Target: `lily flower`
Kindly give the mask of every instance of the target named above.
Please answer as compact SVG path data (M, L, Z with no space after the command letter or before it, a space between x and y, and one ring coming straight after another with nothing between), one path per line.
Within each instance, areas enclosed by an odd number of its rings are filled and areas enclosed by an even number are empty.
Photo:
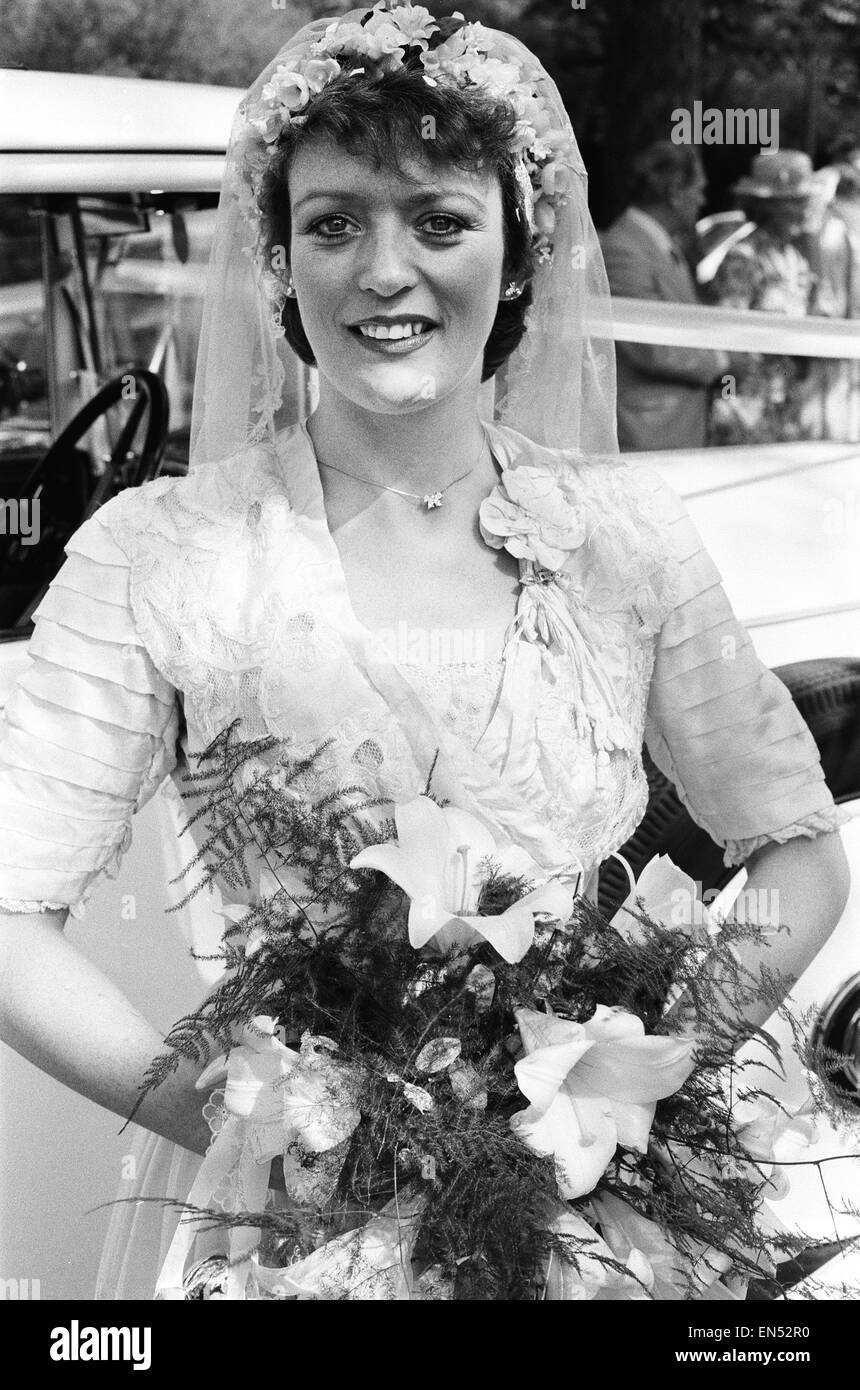
M633 1247L621 1257L579 1213L569 1208L562 1208L550 1224L549 1230L563 1242L563 1248L550 1250L545 1273L545 1298L549 1301L645 1301L650 1299L654 1281L654 1273L646 1256Z
M533 943L536 914L566 922L572 912L573 892L558 880L551 880L526 895L499 915L481 916L476 912L483 881L480 865L489 858L499 863L503 872L520 875L535 867L527 855L515 847L500 848L489 830L475 817L457 808L439 806L428 797L421 796L395 808L397 842L369 846L351 860L350 868L372 868L384 873L411 898L408 923L409 941L417 950L432 940L440 951L466 947L483 937L509 964L521 960Z
M623 1010L600 1006L585 1025L529 1010L515 1011L525 1055L514 1067L519 1086L531 1105L511 1118L511 1128L534 1153L554 1156L560 1195L566 1199L578 1198L593 1190L619 1146L645 1153L657 1101L678 1091L693 1069L695 1039L670 1037L645 1037L642 1020Z
M646 1260L653 1276L650 1291L654 1300L679 1301L694 1297L703 1298L720 1277L730 1272L733 1263L729 1257L697 1241L688 1241L686 1250L682 1250L672 1242L661 1227L612 1194L604 1192L590 1201L591 1209L600 1226L604 1239L617 1259L622 1262L628 1261L635 1252Z
M697 884L666 855L654 855L642 869L632 890L611 919L611 924L626 940L639 944L645 940L645 931L634 912L644 911L652 921L668 928L682 929L700 946L707 947L719 933L719 923L698 896Z
M280 1154L290 1142L298 1141L306 1153L321 1153L336 1147L352 1134L362 1117L356 1102L357 1082L352 1068L331 1058L338 1046L329 1038L304 1033L298 1052L285 1046L276 1035L274 1018L260 1014L242 1032L241 1042L209 1064L197 1080L196 1088L201 1090L225 1083L224 1106L234 1120L247 1122L251 1147L260 1150L260 1160Z
M389 1203L363 1226L331 1239L300 1261L284 1267L269 1267L261 1264L257 1256L252 1256L256 1281L261 1288L278 1297L305 1301L331 1299L334 1290L338 1299L350 1301L404 1301L412 1299L414 1288L411 1260L419 1229L421 1213L426 1202L424 1196L412 1197L407 1195Z

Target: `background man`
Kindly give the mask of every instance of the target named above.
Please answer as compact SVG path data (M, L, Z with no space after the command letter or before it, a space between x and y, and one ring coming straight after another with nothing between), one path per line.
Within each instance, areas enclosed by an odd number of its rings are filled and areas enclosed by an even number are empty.
M631 204L602 236L602 243L612 295L688 304L699 302L696 285L683 249L693 241L696 217L704 198L705 180L697 150L665 140L649 145L634 162ZM710 386L729 369L729 356L722 352L665 346L617 343L619 441L623 451L702 447L706 441Z

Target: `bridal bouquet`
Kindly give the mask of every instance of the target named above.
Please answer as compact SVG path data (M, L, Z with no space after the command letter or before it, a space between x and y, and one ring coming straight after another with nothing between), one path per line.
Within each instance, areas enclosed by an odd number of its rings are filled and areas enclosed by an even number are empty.
M238 742L232 726L207 749L192 780L209 835L193 863L204 868L195 892L215 879L248 889L253 901L225 905L224 977L197 1012L175 1025L144 1086L156 1086L185 1055L209 1062L199 1080L214 1137L189 1195L158 1284L156 1297L325 1300L742 1299L749 1279L775 1287L775 1263L804 1244L777 1228L764 1203L783 1182L773 1154L777 1138L793 1127L801 1143L805 1123L759 1092L747 1094L747 1121L736 1118L745 1083L724 1016L726 992L737 1006L768 988L767 971L754 977L739 966L733 945L754 928L716 925L695 900L695 886L668 861L655 860L611 923L575 891L575 880L545 879L522 851L498 844L477 817L420 794L381 823L357 787L315 805L298 792L315 759L265 761L278 741ZM705 953L720 958L721 996L700 968ZM248 850L269 867L249 873Z

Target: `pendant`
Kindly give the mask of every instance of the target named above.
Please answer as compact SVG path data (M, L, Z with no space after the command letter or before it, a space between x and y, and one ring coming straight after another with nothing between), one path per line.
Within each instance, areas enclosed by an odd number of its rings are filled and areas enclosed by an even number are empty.
M441 507L443 498L442 492L436 492L431 494L425 494L423 498L423 503L428 511L432 509Z

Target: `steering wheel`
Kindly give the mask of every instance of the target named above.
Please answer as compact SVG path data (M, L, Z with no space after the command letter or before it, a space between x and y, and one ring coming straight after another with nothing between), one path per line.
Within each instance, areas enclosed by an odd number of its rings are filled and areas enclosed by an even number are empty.
M94 423L122 400L133 400L132 409L110 454L103 460L105 467L90 496L83 520L89 519L108 496L127 487L139 485L158 476L165 449L169 420L169 403L166 387L158 375L148 370L129 368L104 385L67 425L47 452L36 471L35 477L47 478L51 472L67 463L69 454ZM131 446L138 433L144 413L147 418L142 444L136 451Z
M102 387L77 413L18 487L19 500L39 504L40 533L38 546L27 546L20 536L0 537L0 596L3 600L0 621L7 638L27 635L34 612L62 564L65 544L74 531L117 491L154 479L161 468L168 433L169 403L163 380L151 371L129 367ZM77 445L95 422L126 399L133 404L111 453L104 458L104 469L93 486L88 461ZM134 443L143 428L142 440Z

